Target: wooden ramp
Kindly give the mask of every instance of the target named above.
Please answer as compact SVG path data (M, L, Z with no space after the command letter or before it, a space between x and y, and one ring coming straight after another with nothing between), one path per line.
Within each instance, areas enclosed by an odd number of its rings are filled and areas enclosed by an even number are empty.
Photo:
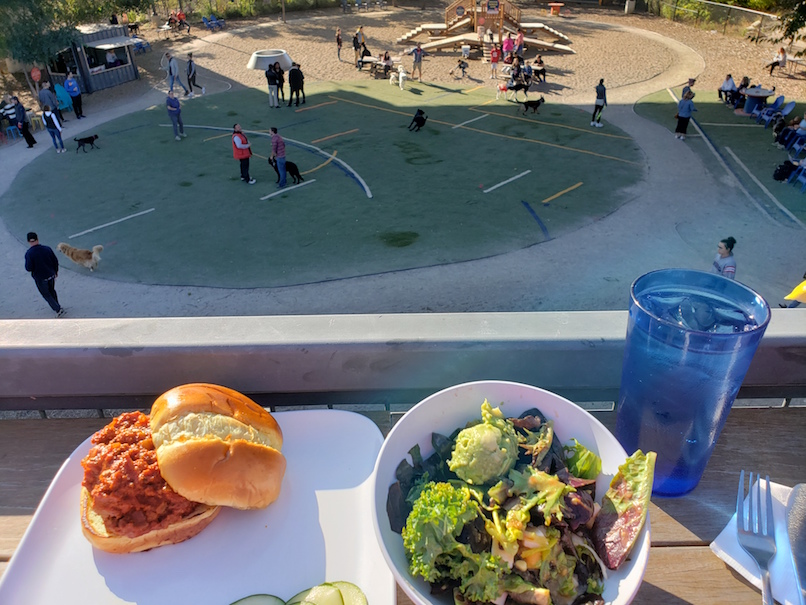
M542 40L536 38L524 37L524 44L529 48L538 47L544 49L570 54L577 54L571 47L561 43Z
M533 23L521 23L520 27L523 29L526 34L544 32L554 37L555 39L570 43L570 39L559 31L540 22Z

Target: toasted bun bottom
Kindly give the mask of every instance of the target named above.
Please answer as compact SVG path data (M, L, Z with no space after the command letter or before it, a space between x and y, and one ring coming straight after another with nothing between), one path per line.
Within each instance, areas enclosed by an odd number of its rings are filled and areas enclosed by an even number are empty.
M200 504L193 515L162 529L156 529L139 536L132 537L110 534L105 525L102 516L92 508L92 499L88 490L82 486L80 507L82 531L91 544L101 550L112 553L128 553L144 551L163 545L179 543L194 536L203 530L220 513L220 508Z

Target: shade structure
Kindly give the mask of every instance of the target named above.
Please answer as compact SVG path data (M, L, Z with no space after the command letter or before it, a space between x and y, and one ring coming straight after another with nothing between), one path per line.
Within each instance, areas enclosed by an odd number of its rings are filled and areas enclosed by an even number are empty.
M286 51L281 49L268 49L254 52L251 57L247 65L247 69L252 69L265 71L268 67L276 62L280 62L280 67L285 71L289 70L292 64L292 60Z

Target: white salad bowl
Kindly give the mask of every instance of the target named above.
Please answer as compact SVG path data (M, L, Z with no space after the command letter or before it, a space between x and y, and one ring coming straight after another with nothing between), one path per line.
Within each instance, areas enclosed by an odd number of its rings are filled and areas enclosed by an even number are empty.
M414 578L409 572L402 537L391 530L386 508L388 489L396 480L395 472L403 458L411 462L408 452L415 444L419 445L423 460L432 454L431 435L434 431L448 437L456 428L463 428L468 421L481 418L481 406L485 397L493 407L500 407L506 417L516 417L530 408L537 408L549 419L554 421L555 436L567 445L574 438L602 458L602 472L596 483L596 499L599 504L620 464L626 460L627 454L610 431L592 415L568 400L553 393L528 385L502 381L477 381L453 386L431 395L416 405L397 422L385 440L377 458L373 476L373 526L382 552L401 589L418 605L452 605L453 598L430 595L430 586L420 578ZM608 605L627 605L632 601L641 583L648 561L650 542L649 516L630 557L617 571L608 570L603 597Z

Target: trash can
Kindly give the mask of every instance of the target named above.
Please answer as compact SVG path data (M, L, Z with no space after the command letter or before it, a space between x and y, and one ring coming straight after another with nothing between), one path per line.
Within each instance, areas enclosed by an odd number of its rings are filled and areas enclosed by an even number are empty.
M461 47L461 51L462 57L466 59L469 58L470 54L470 46L468 45L462 45Z
M631 14L635 12L636 2L636 0L626 0L625 3L625 14Z

